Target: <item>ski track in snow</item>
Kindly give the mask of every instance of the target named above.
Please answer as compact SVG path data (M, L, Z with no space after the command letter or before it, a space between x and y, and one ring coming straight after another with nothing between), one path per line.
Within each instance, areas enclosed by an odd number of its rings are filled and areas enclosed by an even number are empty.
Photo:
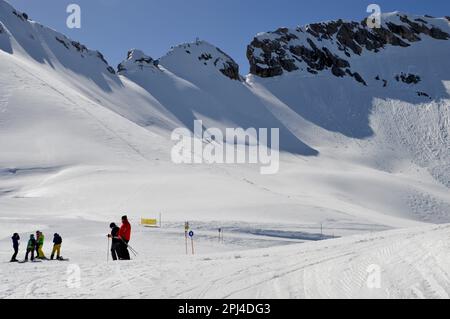
M371 235L361 235L342 239L259 250L190 256L152 257L147 251L131 262L108 263L97 261L85 261L81 263L81 284L79 288L68 288L67 264L55 262L19 265L13 264L1 267L2 285L0 291L0 298L177 298L181 299L188 298L448 298L450 291L450 246L448 242L450 226L444 225L404 230L389 231ZM379 265L381 284L380 288L368 288L369 273L367 268L372 265ZM77 260L71 259L70 264L76 264Z

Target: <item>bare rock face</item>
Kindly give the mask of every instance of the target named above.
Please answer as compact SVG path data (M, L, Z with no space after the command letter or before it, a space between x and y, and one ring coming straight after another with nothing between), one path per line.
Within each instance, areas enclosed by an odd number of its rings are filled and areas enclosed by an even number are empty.
M421 82L421 77L418 75L412 74L408 74L402 73L400 74L395 76L396 81L399 82L401 81L402 82L406 84L419 84L417 83Z
M239 68L238 64L233 61L226 61L223 66L220 70L224 75L233 80L236 80L241 81L241 77L239 73Z
M102 61L105 65L108 72L112 74L116 74L114 68L110 66L104 57L104 56L101 52L88 49L87 47L79 42L75 41L73 41L62 35L58 35L54 37L56 41L63 46L68 50L73 50L79 53L82 58L83 58L87 56L93 56L97 58Z
M230 79L240 81L242 80L241 76L239 72L239 66L230 56L220 49L216 47L217 52L219 52L221 56L215 58L214 61L214 65L219 68L219 71Z
M317 74L328 69L336 77L350 76L360 83L366 85L365 81L360 74L352 71L351 61L353 56L359 56L368 51L377 53L389 46L408 47L421 40L426 36L438 40L450 40L450 35L433 24L433 19L425 17L414 18L406 15L399 14L383 15L381 28L368 28L366 21L358 22L346 22L340 20L323 23L312 24L294 29L281 28L273 32L263 33L255 37L247 49L247 57L250 63L250 73L265 78L274 77L291 72L307 72L311 74Z
M29 17L26 13L22 13L16 10L13 10L12 13L18 18L23 21L27 21L29 18Z

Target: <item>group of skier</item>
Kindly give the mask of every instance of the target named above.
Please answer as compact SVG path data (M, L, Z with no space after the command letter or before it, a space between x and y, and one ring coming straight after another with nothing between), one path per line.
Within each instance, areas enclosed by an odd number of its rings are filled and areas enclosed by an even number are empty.
M110 223L111 233L107 235L109 239L112 239L111 248L111 253L113 261L120 260L131 260L130 255L128 250L129 246L129 242L131 238L131 226L128 220L127 216L122 216L122 224L120 228L114 223Z
M31 261L40 260L52 260L56 257L57 260L66 260L61 255L62 237L57 233L54 234L53 241L53 247L50 259L45 256L43 249L45 238L44 234L40 231L36 231L36 234L31 234L28 241L26 249L25 259L22 261L17 260L18 252L19 254L20 237L18 233L14 233L12 237L11 237L13 245L14 254L13 254L10 262L28 262L30 255ZM111 233L107 235L108 237L108 242L111 238L111 254L113 260L130 260L129 246L129 242L131 238L131 225L128 220L127 216L122 216L122 224L120 228L114 223L110 223Z
M35 261L35 259L45 260L49 260L44 254L43 249L45 239L45 235L40 231L36 231L36 235L32 234L30 236L27 244L25 258L23 262L28 262L30 255L31 261ZM56 260L63 260L61 253L62 237L56 232L53 239L53 247L50 259L52 261L55 257L56 253ZM11 238L12 240L14 253L12 257L10 262L21 262L17 258L19 251L20 241L20 237L18 233L14 233ZM36 251L36 257L34 256Z

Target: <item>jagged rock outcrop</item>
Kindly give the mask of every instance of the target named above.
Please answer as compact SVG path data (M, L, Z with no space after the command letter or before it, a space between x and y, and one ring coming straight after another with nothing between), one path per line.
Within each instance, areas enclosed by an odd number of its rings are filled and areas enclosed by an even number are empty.
M450 34L437 27L436 19L428 17L413 17L399 13L383 15L381 28L369 28L365 20L361 22L346 22L342 20L312 24L294 29L281 28L273 32L263 33L256 36L247 49L247 56L250 63L250 73L264 78L279 76L283 74L296 71L316 74L328 69L336 77L350 76L362 84L367 84L361 75L352 70L351 60L352 56L361 56L365 51L378 52L388 46L409 47L414 43L422 40L424 36L437 40L450 40Z
M21 20L23 21L27 21L29 18L28 14L19 12L20 11L14 10L11 12Z
M401 82L400 81L406 84L417 84L421 81L421 77L417 75L413 74L409 74L401 73L400 75L396 75L395 78L397 82Z
M419 91L415 93L417 93L417 96L421 97L425 97L431 99L430 95L424 92Z
M89 50L86 46L77 41L73 41L64 36L60 35L56 35L55 40L62 45L68 50L72 49L76 51L81 54L81 57L90 56L94 56L96 57L103 62L106 66L107 71L111 73L111 74L115 74L115 71L108 63L101 52L97 51L93 51Z

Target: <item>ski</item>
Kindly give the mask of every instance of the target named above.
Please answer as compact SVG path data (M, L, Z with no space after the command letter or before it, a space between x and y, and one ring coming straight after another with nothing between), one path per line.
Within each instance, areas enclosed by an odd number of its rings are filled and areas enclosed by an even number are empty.
M39 260L35 260L31 261L23 260L24 261L19 261L16 263L22 264L30 262L31 263L40 263L43 261Z

